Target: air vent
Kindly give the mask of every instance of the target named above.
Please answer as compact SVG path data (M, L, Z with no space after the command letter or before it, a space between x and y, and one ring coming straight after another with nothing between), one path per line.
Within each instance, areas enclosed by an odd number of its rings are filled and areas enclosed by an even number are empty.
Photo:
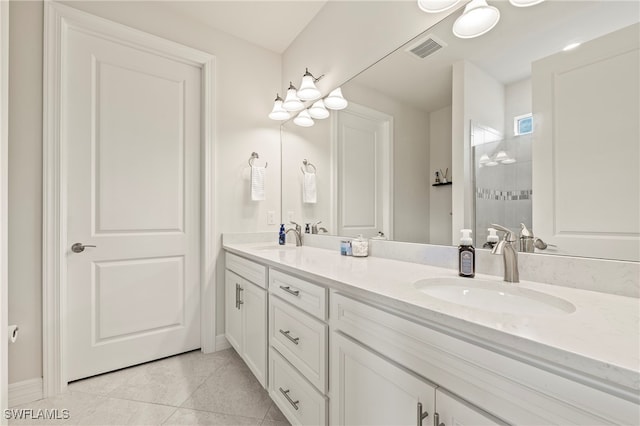
M436 38L432 35L429 35L424 38L410 47L406 49L407 52L421 59L423 59L435 53L447 45Z

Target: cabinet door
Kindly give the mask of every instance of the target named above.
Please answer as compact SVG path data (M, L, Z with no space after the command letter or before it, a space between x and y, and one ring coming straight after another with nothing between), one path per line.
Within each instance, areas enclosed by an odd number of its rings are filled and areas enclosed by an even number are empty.
M239 353L241 353L242 316L240 307L237 303L238 294L237 290L242 284L242 279L234 273L226 269L225 274L225 334L228 341L235 349Z
M422 424L427 425L433 424L433 418L435 399L435 387L413 374L349 339L340 333L333 332L331 336L332 358L331 363L331 387L332 391L331 410L332 424L353 426L358 425L409 425L414 426ZM424 419L419 420L420 413L429 413Z
M439 389L436 392L436 413L439 418L437 426L483 426L506 425L497 419L492 418L489 414L483 412L476 407Z
M266 387L266 375L267 327L266 296L265 290L243 279L240 292L241 308L243 318L242 339L242 350L241 354L244 360L261 384Z

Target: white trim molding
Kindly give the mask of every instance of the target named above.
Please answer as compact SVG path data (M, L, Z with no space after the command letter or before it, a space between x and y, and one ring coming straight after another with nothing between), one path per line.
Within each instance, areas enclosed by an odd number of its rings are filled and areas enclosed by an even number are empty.
M0 413L8 407L8 281L8 87L9 35L9 2L0 1ZM3 415L0 424L6 424L5 420Z
M37 378L9 384L9 397L8 406L13 407L24 404L27 404L39 400L43 398L43 378Z
M220 334L216 336L215 345L215 350L218 351L224 350L230 348L231 348L231 346L227 339L225 334Z
M45 0L43 86L43 303L43 397L53 396L65 390L67 384L65 363L66 339L65 333L66 291L66 203L65 144L61 134L61 58L63 54L63 38L67 30L71 28L174 60L201 68L202 76L201 121L202 125L201 220L202 229L201 246L201 347L204 352L211 352L216 350L215 325L215 256L219 243L215 237L214 221L215 203L214 194L215 186L213 125L214 109L214 77L215 57L210 54L101 18L55 2Z

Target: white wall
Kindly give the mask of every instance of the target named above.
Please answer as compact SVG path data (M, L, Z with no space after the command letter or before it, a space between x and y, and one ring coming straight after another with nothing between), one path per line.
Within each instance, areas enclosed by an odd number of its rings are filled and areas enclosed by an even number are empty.
M1 2L0 7L0 412L8 407L8 338L7 334L8 320L8 258L7 254L8 248L8 217L7 213L8 203L8 89L9 19L9 8L7 2ZM0 424L6 424L6 420L0 420Z
M304 232L304 224L322 221L321 226L325 227L331 234L336 234L336 224L332 223L331 204L332 193L331 186L331 125L330 119L316 120L313 127L306 128L295 125L291 120L283 126L282 143L283 154L282 163L282 199L283 219L289 228L289 212L293 212L293 220L303 226ZM300 169L305 158L316 167L317 203L313 204L302 204L302 187L303 175ZM288 238L294 238L290 234Z
M460 237L460 229L473 227L473 194L470 141L470 121L504 132L505 124L505 93L504 86L475 65L467 61L461 61L454 64L453 68L452 109L452 182L452 209L453 214L452 227L452 242L458 242Z
M435 171L449 169L448 178L451 179L452 159L452 108L449 106L429 113L430 129L430 156L429 160L430 166L430 182L435 182ZM452 225L451 205L452 185L446 186L430 186L430 211L429 215L430 231L430 244L451 245Z
M281 78L281 56L168 11L163 6L163 2L86 2L72 1L68 5L216 55L215 115L216 179L216 229L218 236L223 232L238 232L276 230L275 226L266 226L267 211L274 210L280 216L280 183L279 124L268 119L267 114L271 108L273 95L279 89ZM11 2L10 112L10 209L9 310L10 320L19 324L21 331L20 341L10 348L10 383L42 376L41 322L42 172L42 37L43 8L41 2ZM269 162L266 202L249 202L248 160L252 151L258 152L261 158ZM223 284L217 286L218 304L216 315L218 334L224 331ZM223 270L218 266L217 282L223 283ZM217 253L218 265L223 262Z
M429 195L430 187L429 146L429 122L427 113L388 97L380 93L353 83L348 83L343 92L349 92L349 100L356 103L390 115L394 118L393 163L393 240L424 243L429 241Z
M42 207L42 39L43 6L40 2L14 2L10 6L9 165L9 324L19 324L20 336L17 342L9 346L9 384L42 376L42 294L41 290Z
M532 112L532 94L531 77L523 80L509 84L505 86L505 127L504 132L506 139L514 136L513 118L522 115Z

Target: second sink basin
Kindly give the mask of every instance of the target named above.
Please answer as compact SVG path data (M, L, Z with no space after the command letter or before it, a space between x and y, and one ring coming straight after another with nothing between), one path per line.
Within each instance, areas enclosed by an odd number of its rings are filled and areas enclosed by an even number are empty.
M541 316L548 315L570 314L576 310L575 306L567 300L537 291L517 287L517 284L511 284L494 281L475 279L451 277L421 279L413 284L418 290L432 297L452 303L481 310L499 313L503 313Z

